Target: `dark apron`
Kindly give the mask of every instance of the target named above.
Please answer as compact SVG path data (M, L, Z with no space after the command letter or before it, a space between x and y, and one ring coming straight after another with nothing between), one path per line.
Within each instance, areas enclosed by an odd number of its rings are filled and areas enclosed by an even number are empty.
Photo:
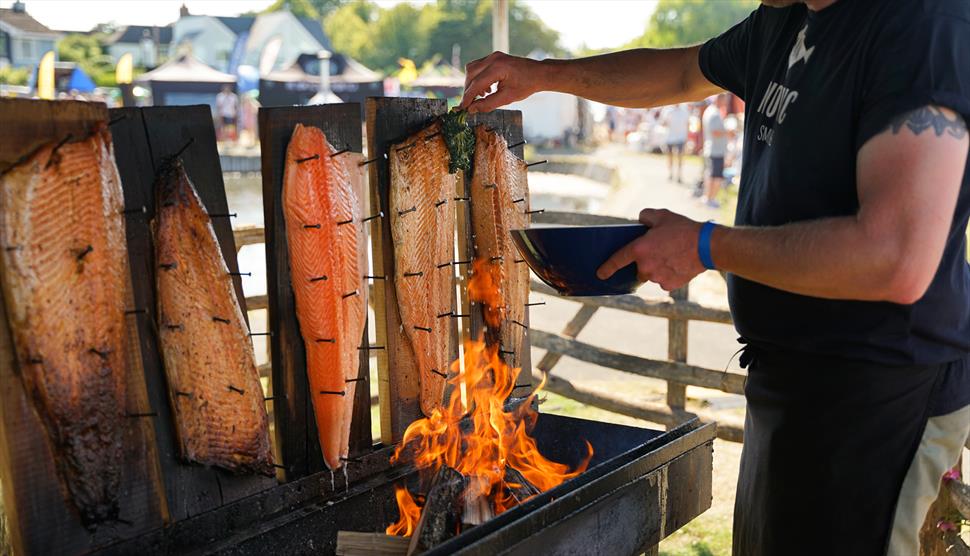
M892 367L808 354L782 353L747 346L741 359L749 372L746 383L747 413L735 509L733 547L734 556L783 556L794 555L829 556L880 556L886 553L897 497L929 416L930 405L946 366Z

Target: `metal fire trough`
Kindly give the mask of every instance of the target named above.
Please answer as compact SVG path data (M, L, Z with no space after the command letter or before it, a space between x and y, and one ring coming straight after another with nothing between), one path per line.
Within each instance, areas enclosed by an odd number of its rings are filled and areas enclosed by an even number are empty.
M693 420L666 432L540 413L533 433L540 450L553 460L574 464L584 455L583 438L593 444L594 456L588 471L479 526L473 528L425 553L429 555L462 554L591 554L606 551L615 555L648 553L658 542L710 507L714 426ZM409 466L388 466L389 449L372 453L350 470L359 477L346 488L342 474L319 473L182 522L167 529L107 549L102 554L224 554L228 555L303 554L334 554L338 530L379 532L398 518L393 485L400 480L416 480L416 472Z

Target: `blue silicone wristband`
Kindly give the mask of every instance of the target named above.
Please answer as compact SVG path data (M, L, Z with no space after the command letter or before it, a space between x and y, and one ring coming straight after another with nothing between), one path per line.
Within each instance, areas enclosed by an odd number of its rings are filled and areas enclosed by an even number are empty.
M703 266L709 270L715 270L716 268L711 255L711 238L714 228L718 225L713 221L707 221L702 226L699 233L698 244L697 250L699 258Z

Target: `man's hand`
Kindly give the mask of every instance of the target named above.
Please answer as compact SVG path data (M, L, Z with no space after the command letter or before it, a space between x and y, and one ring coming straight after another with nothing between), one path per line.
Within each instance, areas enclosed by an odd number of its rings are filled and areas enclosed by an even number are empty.
M469 63L466 67L465 91L459 108L466 109L471 113L490 111L515 101L523 99L545 88L541 78L541 65L538 61L509 55L501 52L494 52L488 56ZM498 89L489 95L493 83L498 83Z
M704 270L697 251L697 242L702 224L667 210L645 209L640 213L639 220L650 228L645 235L628 244L615 253L598 269L597 276L604 280L632 262L636 263L638 277L641 282L651 281L657 283L666 291L671 291L682 287Z

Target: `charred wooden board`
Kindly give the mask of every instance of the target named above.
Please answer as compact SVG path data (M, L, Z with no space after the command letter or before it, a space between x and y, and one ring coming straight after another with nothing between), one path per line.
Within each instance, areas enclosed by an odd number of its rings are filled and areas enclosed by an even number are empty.
M141 312L136 314L141 341L142 357L149 392L150 408L158 437L159 459L172 519L178 521L213 509L276 485L275 479L259 476L235 475L216 469L187 464L180 460L173 417L168 398L167 385L154 324L157 320L157 301L154 287L157 264L149 222L155 213L155 177L164 160L181 151L180 157L208 213L213 215L228 214L228 208L209 106L125 108L110 110L117 162L125 194L126 210L129 214L127 231L130 263L134 278L135 307ZM244 316L246 311L230 218L213 218L213 227L229 271L233 274L234 288Z
M524 141L521 110L498 110L487 113L470 114L468 122L470 126L482 126L499 134L506 142L512 154L521 159L524 157ZM513 391L512 396L526 396L531 392L533 385L531 369L531 343L529 339L529 332L526 327L520 344L514 346L512 354L504 354L508 363L522 369L517 380L517 386ZM491 197L492 191L473 190L470 186L472 180L466 177L465 184L466 190L465 195L471 197L471 201L459 215L459 238L464 233L465 242L459 242L459 248L466 244L469 257L476 255L473 247L475 243L472 237L475 227L471 206L480 201L475 198L483 193ZM478 338L483 332L484 325L483 308L477 303L471 303L464 299L471 317L470 333L472 338ZM528 327L530 309L526 306L522 323ZM463 283L467 283L469 267L461 267ZM527 199L523 206L529 204ZM517 251L514 256L518 257Z
M0 483L3 493L3 507L9 535L8 541L17 554L82 553L160 527L169 516L160 480L152 419L141 414L150 412L133 316L129 318L126 334L127 350L127 407L132 417L125 433L121 482L120 521L100 527L93 533L85 529L65 498L55 471L54 456L38 416L27 398L19 374L4 305L0 300ZM0 136L0 172L44 144L62 140L69 134L80 139L88 134L96 123L109 120L103 104L68 101L53 102L15 99L0 99L0 120L4 129ZM129 285L129 304L132 289Z
M262 167L264 218L266 234L267 282L273 375L274 415L278 443L287 481L326 469L321 453L306 372L306 352L296 315L295 300L291 285L286 232L281 199L286 150L296 124L303 124L321 129L335 148L361 153L362 142L359 104L336 104L314 106L261 108L259 114ZM369 350L363 349L361 353L350 441L350 456L358 456L372 449L370 406L370 389ZM381 223L376 219L366 224L373 233ZM360 346L369 346L366 325ZM366 192L362 204L367 207Z
M419 374L409 340L401 327L401 315L395 286L393 280L385 279L383 288L378 284L374 291L377 343L387 348L378 355L378 367L380 391L381 439L388 444L400 441L408 425L421 416ZM390 172L388 158L388 148L423 128L446 111L446 104L444 100L389 98L368 98L365 111L366 115L369 159L374 160L369 166L372 213L390 214ZM394 248L389 223L385 217L378 228L372 228L373 260L374 272L390 278L395 275ZM454 322L452 334L457 340L457 319L450 319ZM457 357L457 341L454 341L453 359Z

